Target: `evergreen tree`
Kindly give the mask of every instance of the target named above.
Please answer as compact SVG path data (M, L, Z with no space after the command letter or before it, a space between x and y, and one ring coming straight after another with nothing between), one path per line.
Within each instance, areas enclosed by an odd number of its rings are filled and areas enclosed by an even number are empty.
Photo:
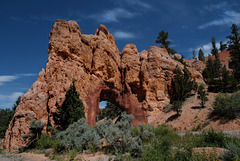
M21 96L19 96L16 101L12 108L13 112L14 110L14 113L21 100Z
M221 52L225 50L226 48L227 50L227 44L223 44L222 40L221 42L220 40L220 50Z
M173 105L173 110L177 112L179 115L180 110L182 106L182 104L185 100L190 94L192 90L196 90L197 85L195 81L191 78L191 74L188 70L186 66L185 65L182 73L181 69L177 66L175 70L174 71L175 77L174 75L173 82L173 90L174 90L172 99L171 100L171 101Z
M85 118L84 107L84 106L81 99L79 97L79 93L76 91L75 82L74 80L73 82L70 86L69 90L66 92L65 99L63 103L61 109L57 103L58 110L59 109L56 116L58 119L57 125L58 123L64 131L68 126L74 122L78 121L81 118Z
M173 55L177 52L175 50L169 47L171 43L171 42L167 40L168 38L168 32L165 32L163 29L160 33L159 31L159 36L158 36L156 41L154 42L159 43L161 43L163 48L164 47L165 47L169 54L169 55Z
M218 54L218 50L216 46L215 39L215 37L212 37L211 41L212 43L212 47L211 54L213 55L217 55Z
M222 87L222 92L233 92L237 90L237 82L236 80L232 75L226 68L226 66L225 66L221 69L222 81L221 83Z
M228 44L229 44L228 48L229 52L230 50L231 60L229 64L230 68L233 69L233 74L237 81L239 82L240 80L240 62L239 64L240 60L240 38L239 27L235 24L233 24L231 28L232 30L231 35L227 36L228 40L229 38Z
M198 99L202 100L201 101L201 108L204 108L204 105L207 100L208 102L208 99L206 95L206 93L204 89L204 86L201 84L198 88Z
M0 112L0 138L4 138L6 130L8 129L8 126L11 120L14 113L12 110L8 109L1 109Z
M205 57L203 52L201 48L200 47L198 54L198 59L201 61L205 61Z
M196 57L196 53L194 49L192 53L193 55L193 59L197 58Z
M219 79L220 78L220 74L221 66L222 68L221 62L219 58L219 55L217 54L216 53L215 58L213 66L214 64L214 70L213 74L214 78L218 78Z

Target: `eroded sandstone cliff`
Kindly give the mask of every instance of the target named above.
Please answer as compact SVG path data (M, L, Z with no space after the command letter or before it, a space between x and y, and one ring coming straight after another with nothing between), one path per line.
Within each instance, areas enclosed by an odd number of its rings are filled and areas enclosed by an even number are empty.
M132 44L126 45L121 54L115 44L114 37L108 31L104 25L100 25L94 35L88 35L82 34L79 25L74 21L57 20L52 29L49 36L49 48L48 50L49 56L46 69L42 69L36 81L28 91L23 95L20 103L6 133L3 143L4 148L11 150L16 150L20 147L26 145L21 135L29 133L29 124L32 119L41 120L45 125L45 132L47 126L55 126L53 113L57 111L56 103L61 105L65 98L65 94L74 78L76 87L84 104L87 122L91 125L95 124L96 117L99 111L99 102L105 100L113 103L124 109L126 112L135 116L133 122L136 126L140 122L148 123L148 112L154 109L162 109L165 104L169 103L170 97L172 93L172 85L173 71L177 64L180 68L184 68L182 64L172 59L168 54L165 48L153 46L146 51L138 52L136 46ZM199 71L193 68L188 68L198 82L202 82L202 76Z

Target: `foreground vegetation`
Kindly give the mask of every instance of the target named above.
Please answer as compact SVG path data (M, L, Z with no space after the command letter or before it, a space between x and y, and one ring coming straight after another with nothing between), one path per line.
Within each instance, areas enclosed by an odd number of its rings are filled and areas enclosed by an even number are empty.
M131 160L154 161L158 160L162 161L169 160L167 161L175 160L219 160L219 159L226 160L235 160L239 157L240 151L240 140L236 138L231 138L220 132L216 132L212 129L208 131L195 135L191 134L187 134L181 137L167 126L163 125L155 127L141 123L138 128L133 127L131 121L134 116L122 113L121 118L115 125L110 118L100 123L93 127L89 126L85 121L85 119L81 119L68 126L68 129L58 132L55 130L50 130L52 135L43 134L37 135L32 133L32 136L37 136L36 140L31 148L32 149L45 150L43 149L53 148L55 152L49 157L56 160L60 154L65 154L70 160L75 158L78 153L88 153L103 152L111 156L113 160ZM198 147L215 147L229 149L226 152L221 154L219 158L215 153L195 152L194 149ZM37 127L32 123L30 126L32 132L34 133L33 127ZM38 133L39 129L34 131Z

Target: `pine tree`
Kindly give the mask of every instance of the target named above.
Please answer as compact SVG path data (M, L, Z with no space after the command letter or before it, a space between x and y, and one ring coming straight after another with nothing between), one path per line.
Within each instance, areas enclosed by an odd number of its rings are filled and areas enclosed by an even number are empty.
M240 60L240 38L239 27L235 24L233 24L231 28L232 30L231 35L227 36L228 40L229 38L228 44L229 44L228 48L229 52L230 50L231 60L229 64L230 68L234 70L233 71L234 76L239 83L240 79L240 62L239 64Z
M220 50L221 52L225 50L227 48L227 44L223 44L222 40L221 42L220 40Z
M21 100L21 96L19 96L16 101L12 108L13 112L14 110L14 113Z
M58 107L59 109L57 113L58 123L56 124L59 124L64 131L68 126L74 122L78 121L81 118L85 118L84 107L84 106L81 99L79 98L79 94L76 90L75 83L75 81L73 81L68 91L66 92L65 99L61 107L62 108Z
M171 42L167 40L168 38L168 32L165 32L163 29L160 33L159 31L159 36L158 36L156 41L154 42L159 43L161 43L163 48L164 47L165 47L169 54L169 55L173 55L177 52L175 50L169 47L171 43Z
M221 86L222 84L222 92L233 92L237 90L237 82L236 80L232 75L226 68L226 66L224 66L221 70L222 81Z
M211 54L214 55L218 54L218 50L216 46L215 39L215 37L212 37L211 41L212 43L212 47Z
M4 138L6 130L8 129L8 126L10 122L12 119L12 117L14 113L15 112L10 109L0 109L0 138Z
M174 93L171 101L173 105L173 110L177 112L178 115L182 106L182 104L189 95L190 94L192 90L196 90L197 85L195 81L191 78L191 74L188 70L185 64L183 71L183 73L181 70L177 65L176 69L174 71L175 77L174 75L173 82L173 87Z
M213 63L214 67L214 73L213 71L214 78L218 78L219 79L220 78L220 74L221 66L222 68L221 62L219 58L219 56L217 53L215 56L214 65Z
M201 108L204 108L204 105L207 100L208 102L208 99L206 95L206 93L204 89L204 86L201 84L198 88L198 99L202 100L201 101Z
M192 53L193 55L193 59L197 58L196 57L196 53L194 49Z
M203 52L201 48L200 47L198 54L198 59L201 61L205 61L205 57Z

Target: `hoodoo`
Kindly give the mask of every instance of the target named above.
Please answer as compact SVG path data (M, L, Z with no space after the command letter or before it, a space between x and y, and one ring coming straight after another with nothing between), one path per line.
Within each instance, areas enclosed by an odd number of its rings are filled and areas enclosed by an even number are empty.
M133 122L135 126L140 122L148 123L149 111L156 109L162 109L165 104L169 103L170 97L172 93L172 86L173 70L178 66L183 69L183 65L179 62L172 59L164 48L154 46L139 53L135 45L131 44L126 45L121 53L119 51L115 43L114 37L108 31L106 27L102 25L95 31L95 35L88 35L82 34L79 25L74 21L57 20L54 25L49 35L49 47L48 51L49 55L48 61L45 69L40 72L37 79L30 89L23 95L20 103L6 133L5 138L2 144L6 149L15 150L26 144L20 135L29 134L29 125L32 119L39 120L45 124L45 132L47 126L55 126L53 114L57 111L56 102L61 106L65 98L65 94L73 80L75 80L75 86L85 107L85 114L87 122L91 125L95 125L97 115L99 111L99 101L108 101L118 106L123 109L129 114L133 114L135 118ZM193 77L199 82L203 81L201 73L193 67L189 67Z

